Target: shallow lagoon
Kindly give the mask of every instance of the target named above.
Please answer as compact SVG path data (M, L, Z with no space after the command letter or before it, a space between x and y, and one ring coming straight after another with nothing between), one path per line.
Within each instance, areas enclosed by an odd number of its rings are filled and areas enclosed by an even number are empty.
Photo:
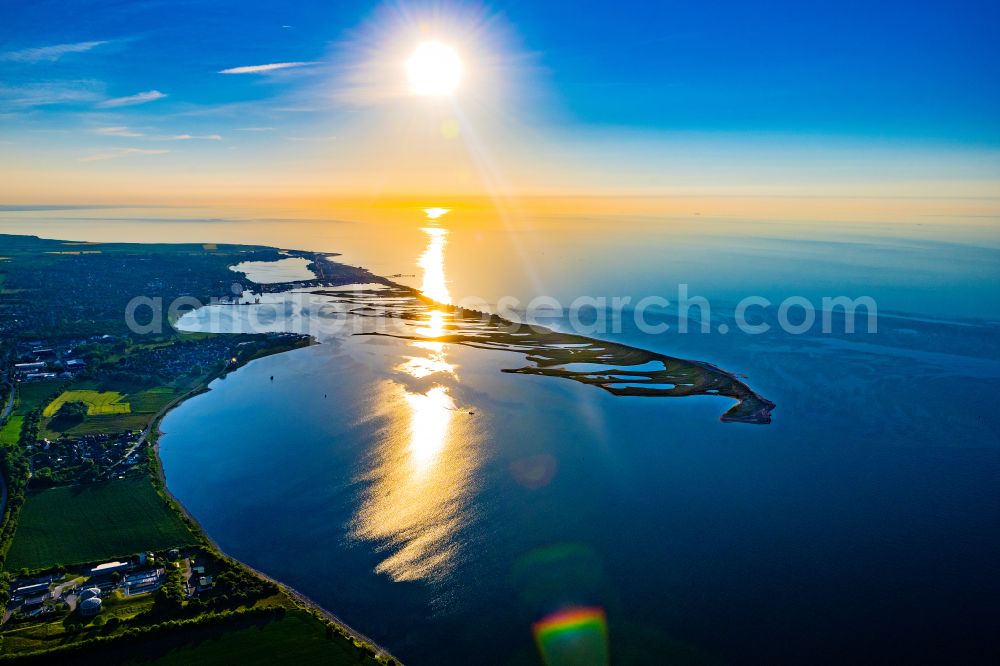
M245 274L248 278L259 284L270 284L313 279L316 275L308 268L309 260L301 257L288 257L271 262L263 261L248 261L237 264L232 267L233 271Z

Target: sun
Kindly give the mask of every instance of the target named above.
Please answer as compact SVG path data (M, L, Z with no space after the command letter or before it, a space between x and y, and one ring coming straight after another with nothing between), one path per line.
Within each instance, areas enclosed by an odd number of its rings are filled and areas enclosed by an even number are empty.
M455 49L439 41L429 41L420 44L406 62L406 67L411 89L415 94L425 96L451 96L457 89L462 77L463 69L461 60Z

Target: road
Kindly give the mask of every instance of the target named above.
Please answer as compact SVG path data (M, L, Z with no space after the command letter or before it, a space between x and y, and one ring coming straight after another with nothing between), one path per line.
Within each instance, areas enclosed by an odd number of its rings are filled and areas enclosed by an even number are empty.
M128 459L135 451L145 444L153 426L157 422L156 419L162 415L158 413L146 428L142 432L139 438L133 444L130 448L125 451L121 458L114 463L108 468L107 473L109 477L113 474L113 470Z

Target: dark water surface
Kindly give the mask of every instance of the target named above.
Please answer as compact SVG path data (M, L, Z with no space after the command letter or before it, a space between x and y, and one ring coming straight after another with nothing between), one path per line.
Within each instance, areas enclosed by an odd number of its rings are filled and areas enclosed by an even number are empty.
M988 227L974 241L950 242L930 232L891 231L809 234L772 226L762 235L650 233L628 240L608 225L602 246L597 221L566 245L532 235L515 241L538 271L531 277L516 257L504 273L459 223L445 218L436 222L417 219L390 251L412 282L440 300L466 295L465 281L491 302L506 292L529 298L542 283L556 295L674 294L680 280L712 300L712 333L642 334L630 319L608 338L679 357L707 361L740 375L748 385L777 404L771 425L725 424L718 418L733 402L721 397L663 398L615 397L597 388L555 378L500 373L526 364L521 354L366 336L324 336L321 345L255 361L167 415L161 449L169 486L225 551L306 593L413 665L538 664L532 623L565 608L601 609L607 615L609 660L615 664L989 663L998 655L1000 608L1000 377L1000 241ZM875 296L884 311L876 334L719 334L739 296ZM390 267L358 251L349 258L385 273ZM317 312L290 307L288 318L316 318ZM429 311L426 328L442 326Z
M871 358L853 366L855 395L842 396L835 387L837 354L800 355L797 363L755 373L757 380L790 387L770 394L782 410L770 427L721 424L719 399L706 397L665 400L615 397L568 381L500 374L512 355L468 349L449 351L463 379L453 390L458 405L447 441L429 464L443 468L426 488L407 488L414 433L409 410L360 344L324 345L260 361L213 385L212 392L181 407L166 420L162 452L170 486L224 549L314 597L413 664L470 664L468 653L490 654L483 663L535 663L530 623L564 605L602 606L607 611L613 663L668 663L663 654L734 663L845 663L878 653L904 659L992 650L1000 581L995 562L1000 549L996 423L990 415L972 423L974 392L962 393L960 380L900 387L896 360ZM368 518L380 523L374 530L374 541L357 537L355 524ZM861 404L876 411L913 400L891 412L857 415ZM385 560L409 548L417 550L386 568ZM543 474L524 474L524 465L546 468ZM433 533L422 553L422 529ZM392 541L415 524L418 533ZM371 497L370 485L391 483ZM399 468L380 475L383 464Z

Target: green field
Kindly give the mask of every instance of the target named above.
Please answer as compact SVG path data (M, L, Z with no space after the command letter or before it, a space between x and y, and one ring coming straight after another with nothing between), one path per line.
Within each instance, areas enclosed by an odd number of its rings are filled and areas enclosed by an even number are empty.
M292 612L283 619L240 628L226 632L215 628L210 636L199 637L191 636L185 642L168 650L165 646L147 645L142 654L122 662L126 664L156 664L160 666L207 666L225 663L262 666L280 663L311 664L355 664L374 663L374 660L365 659L344 638L328 639L322 624L306 614Z
M158 387L128 395L128 400L132 407L132 412L143 413L156 413L183 393L171 387Z
M155 664L159 666L214 666L218 664L240 664L246 666L292 663L304 666L315 664L333 665L376 664L375 660L361 653L348 639L336 634L328 638L324 624L304 611L293 610L280 619L237 619L222 626L188 627L182 634L152 635L137 642L88 646L87 650L70 652L65 661L82 666L93 664ZM9 647L16 650L52 648L60 644L61 633L55 630L56 636L31 642L28 636L14 638ZM29 663L57 663L56 653L25 660Z
M16 444L19 440L21 428L23 423L24 417L19 415L12 415L0 430L0 445L7 445Z
M157 550L193 543L193 537L181 520L172 512L146 479L125 479L90 485L60 487L29 494L23 507L7 560L7 570L34 569L62 564L88 562L128 555L147 550Z
M69 402L79 402L87 405L87 412L88 416L119 414L127 414L132 411L129 403L122 402L124 396L114 391L101 392L90 390L69 390L62 393L43 409L43 416L48 417L54 416L61 406Z
M25 414L49 400L62 384L60 381L43 381L41 382L23 382L18 384L18 394L16 406L16 411L21 414Z
M115 433L126 431L141 431L147 426L150 419L150 414L121 414L119 415L111 415L89 416L81 423L72 427L65 431L68 435L78 436L90 434Z

